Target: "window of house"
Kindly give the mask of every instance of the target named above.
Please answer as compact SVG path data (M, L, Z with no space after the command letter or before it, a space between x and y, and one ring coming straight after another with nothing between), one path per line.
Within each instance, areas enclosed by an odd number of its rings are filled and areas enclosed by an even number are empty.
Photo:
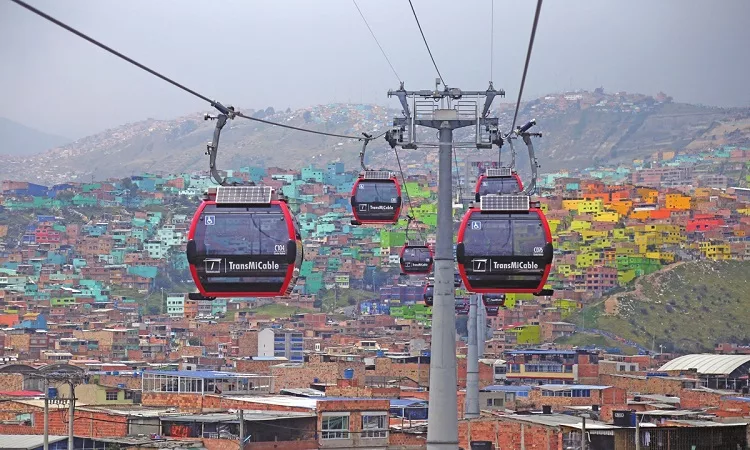
M350 439L349 426L349 415L327 415L322 418L322 439Z
M387 438L388 434L388 419L385 413L381 413L362 413L362 438Z
M133 398L133 392L131 391L125 391L124 395L124 399L127 400L132 400Z
M105 400L110 401L116 401L118 398L118 391L107 391L105 396Z

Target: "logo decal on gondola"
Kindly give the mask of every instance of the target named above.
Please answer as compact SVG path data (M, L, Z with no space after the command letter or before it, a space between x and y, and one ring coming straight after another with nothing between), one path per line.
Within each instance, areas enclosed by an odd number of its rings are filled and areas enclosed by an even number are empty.
M487 259L473 259L472 262L472 270L475 272L486 272L487 270Z
M229 272L244 271L265 271L278 270L280 267L279 263L274 261L251 261L244 263L235 263L231 261L228 261L227 266Z
M215 216L213 215L208 215L204 217L204 224L207 226L215 225Z
M507 263L502 263L493 261L491 266L491 270L495 271L500 270L532 270L539 269L538 263L531 261L515 261Z
M358 211L362 212L366 212L368 209L369 204L359 204L358 207Z
M533 256L543 256L544 250L544 248L542 247L534 247L533 252Z
M221 272L221 267L222 259L218 258L212 259L204 259L204 267L206 273L216 274Z
M474 230L480 230L482 229L482 225L481 221L471 221L471 229Z
M373 210L393 210L395 206L391 205L381 205L377 206L373 205L370 205L370 209Z
M282 244L275 244L274 247L274 255L286 255L287 253L286 245Z

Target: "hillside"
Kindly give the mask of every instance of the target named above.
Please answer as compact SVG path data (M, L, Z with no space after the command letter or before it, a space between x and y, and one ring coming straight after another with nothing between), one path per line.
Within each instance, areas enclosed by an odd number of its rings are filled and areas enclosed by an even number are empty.
M40 153L55 147L69 143L70 139L46 133L15 122L5 118L0 117L0 155L7 155L24 157Z
M585 167L603 163L629 163L634 159L647 157L660 150L700 150L711 145L750 143L750 109L725 109L658 101L651 97L637 94L582 93L571 96L551 95L525 103L519 120L537 119L544 137L535 145L544 170ZM0 169L0 178L14 178L19 173L26 173L24 179L42 183L122 177L145 172L181 173L208 169L205 145L211 139L214 123L203 120L202 113L171 120L150 119L112 129L30 158L10 157ZM219 169L228 169L251 165L259 165L298 168L311 163L322 166L329 162L342 161L349 167L357 166L360 143L297 132L237 118L224 128L221 138ZM330 104L294 111L271 113L263 118L291 125L342 134L360 135L363 131L381 133L399 111L371 105ZM373 168L395 167L394 156L382 138L369 145L368 160ZM437 153L424 149L400 152L406 165L435 162ZM509 127L514 106L510 103L498 103L497 113L502 127ZM456 139L470 138L471 129L456 133ZM526 163L521 152L519 163L522 168Z
M579 326L607 331L623 338L632 340L650 348L654 344L658 350L660 344L664 345L664 349L691 352L711 350L718 342L750 342L750 330L747 326L750 321L750 279L750 261L687 262L658 272L635 282L634 289L616 294L606 301L609 310L615 305L616 314L605 315L605 301L584 309L574 320Z

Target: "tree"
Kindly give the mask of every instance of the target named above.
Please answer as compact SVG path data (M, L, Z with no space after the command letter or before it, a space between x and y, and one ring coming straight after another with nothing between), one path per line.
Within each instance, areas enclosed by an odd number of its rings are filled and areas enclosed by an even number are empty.
M305 111L303 114L303 118L307 124L308 123L312 120L312 115L310 111Z
M188 344L191 346L197 346L201 345L200 339L197 337L193 336L188 339Z

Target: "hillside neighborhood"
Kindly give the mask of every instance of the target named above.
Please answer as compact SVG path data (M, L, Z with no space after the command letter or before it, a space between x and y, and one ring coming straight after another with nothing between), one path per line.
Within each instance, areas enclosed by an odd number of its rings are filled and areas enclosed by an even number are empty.
M296 215L305 245L305 258L294 293L283 299L193 300L184 245L193 210L211 182L207 174L141 175L120 179L44 186L21 180L2 182L0 238L0 360L0 434L42 434L45 392L63 400L71 395L69 386L44 375L64 371L77 380L73 423L76 445L232 449L242 434L247 449L370 448L417 448L425 443L429 379L431 310L423 302L424 278L399 276L399 251L407 239L405 214L397 226L352 227L349 198L356 175L339 163L301 169L246 167L228 173L230 182L265 184L283 194ZM723 146L693 153L663 151L626 165L545 174L541 181L541 201L555 240L554 268L548 283L555 293L550 298L508 293L503 307L489 317L479 372L481 418L460 420L461 446L486 440L501 448L514 448L520 443L548 449L549 441L579 442L584 412L594 448L617 448L615 441L631 439L636 420L654 442L720 439L728 445L746 445L750 410L749 384L750 350L736 342L701 342L710 353L688 355L645 336L632 340L578 323L583 308L603 302L606 314L619 315L618 292L626 292L648 275L691 261L750 260L750 149ZM429 164L409 166L404 190L411 199L412 234L418 229L434 244L436 181ZM473 180L491 161L468 157L459 161L466 173L453 181L466 202L473 198ZM459 414L462 418L467 375L465 318L457 317ZM49 430L60 443L68 432L67 405L51 404ZM578 345L565 343L580 335L597 336L604 344Z

